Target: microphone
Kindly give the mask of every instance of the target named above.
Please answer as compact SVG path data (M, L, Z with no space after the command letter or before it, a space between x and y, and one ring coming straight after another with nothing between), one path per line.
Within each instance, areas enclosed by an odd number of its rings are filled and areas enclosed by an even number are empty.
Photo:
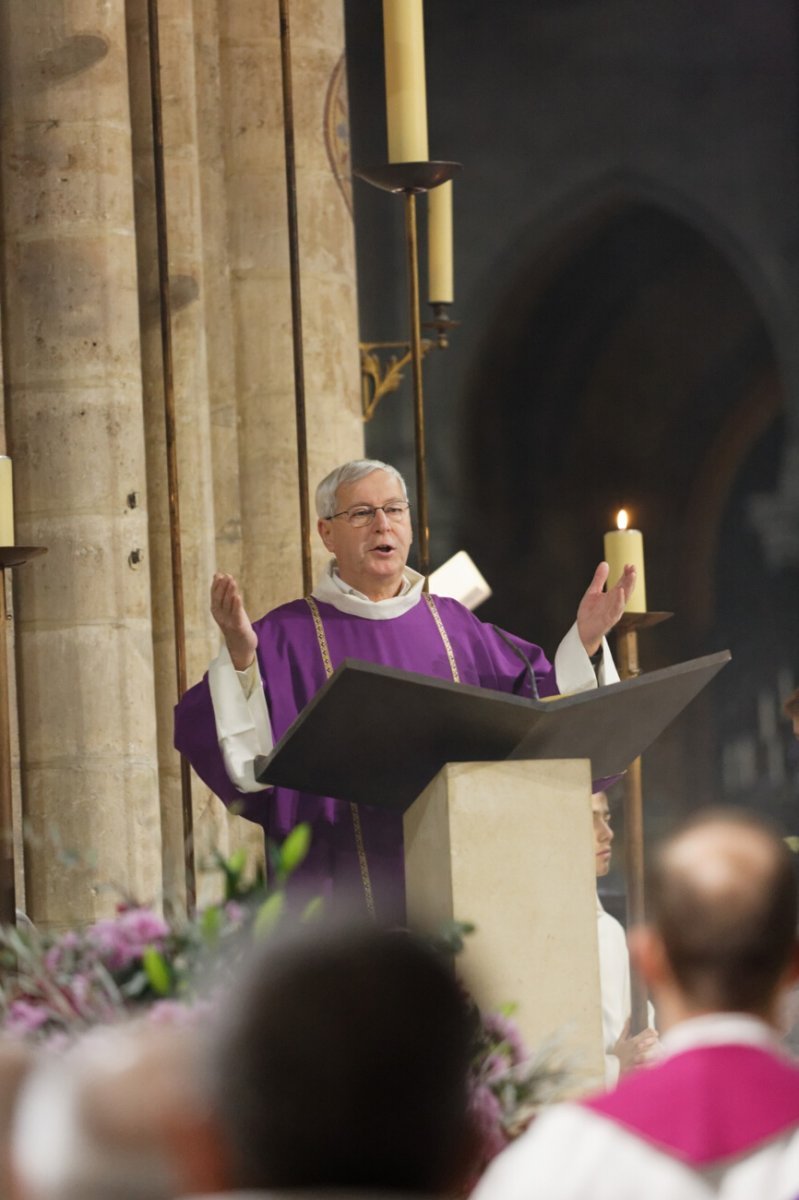
M492 625L493 630L500 638L525 665L530 682L532 699L536 700L540 700L534 669L528 657L522 649L500 628L496 625Z

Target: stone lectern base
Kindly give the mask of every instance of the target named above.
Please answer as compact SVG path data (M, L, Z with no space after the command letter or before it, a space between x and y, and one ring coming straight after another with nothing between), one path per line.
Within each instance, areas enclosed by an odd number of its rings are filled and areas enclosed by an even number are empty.
M515 1016L531 1050L557 1033L580 1069L582 1090L601 1085L604 1073L598 953L590 762L582 759L447 764L405 813L404 824L408 919L413 928L430 929L451 918L475 923L477 931L466 939L466 950L458 957L458 970L482 1007L493 1010L510 1002L518 1005Z

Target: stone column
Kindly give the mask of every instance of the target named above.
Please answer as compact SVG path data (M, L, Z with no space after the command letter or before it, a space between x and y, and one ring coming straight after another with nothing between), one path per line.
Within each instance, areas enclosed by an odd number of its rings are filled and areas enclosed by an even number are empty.
M248 607L257 614L299 594L301 573L285 179L278 2L268 0L260 5L218 5L219 21L224 163L229 231L230 285L233 309L241 503L242 575ZM351 211L346 199L349 181L346 93L341 65L344 40L342 0L295 0L290 8L306 379L311 489L320 476L341 461L363 452L363 431L359 413L360 396L354 248ZM315 554L317 566L326 557L320 545ZM215 461L215 478L225 467Z
M215 567L215 550L208 363L206 351L207 297L204 282L204 252L193 7L190 0L160 0L158 7L172 339L187 670L187 684L197 682L217 650L218 636L209 612L209 583ZM153 621L165 896L179 905L185 901L182 805L179 758L172 745L173 707L177 699L173 610L173 588L168 497L150 81L147 0L130 0L127 9L136 195L136 217L142 321L142 354L146 423L148 495L153 587ZM223 807L196 778L193 782L194 836L200 902L210 899L220 874L202 876L200 869L213 851L229 852L228 820Z
M18 541L50 548L47 556L15 578L22 787L27 828L27 904L32 919L56 927L110 912L122 892L147 900L160 894L160 848L142 401L124 8L94 0L30 0L1 6L0 61L3 77L3 346L7 389L9 445L14 458Z

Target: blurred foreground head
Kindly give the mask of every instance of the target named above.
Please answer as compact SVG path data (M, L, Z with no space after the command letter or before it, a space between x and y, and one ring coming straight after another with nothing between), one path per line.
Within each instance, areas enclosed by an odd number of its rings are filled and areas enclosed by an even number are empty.
M24 1200L171 1200L185 1191L183 1166L176 1150L183 1130L195 1141L203 1110L192 1074L197 1055L194 1031L134 1023L93 1029L65 1052L43 1051L21 1090L12 1135L12 1168L16 1189L14 1196Z
M3 1038L0 1041L0 1197L8 1197L11 1189L10 1156L10 1138L14 1116L19 1094L25 1079L34 1066L35 1060L32 1050L20 1041Z
M633 932L631 944L636 962L655 992L666 993L684 1009L694 1013L724 1011L746 1012L773 1020L778 997L795 975L796 957L797 889L791 853L770 825L743 810L709 810L686 823L661 846L654 859L649 881L648 901L651 929Z
M352 928L316 931L291 942L261 947L238 983L212 1047L209 1085L233 1188L319 1188L442 1193L459 1188L470 1165L467 1086L472 1027L470 1010L451 970L429 948L407 933Z

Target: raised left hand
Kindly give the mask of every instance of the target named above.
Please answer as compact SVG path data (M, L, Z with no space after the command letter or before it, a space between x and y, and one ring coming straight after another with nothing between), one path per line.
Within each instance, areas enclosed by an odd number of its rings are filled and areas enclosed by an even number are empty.
M635 587L636 571L634 566L626 565L620 578L607 592L603 591L609 572L608 562L599 563L592 580L578 608L577 617L578 632L582 643L589 656L597 652L603 639L619 620Z

